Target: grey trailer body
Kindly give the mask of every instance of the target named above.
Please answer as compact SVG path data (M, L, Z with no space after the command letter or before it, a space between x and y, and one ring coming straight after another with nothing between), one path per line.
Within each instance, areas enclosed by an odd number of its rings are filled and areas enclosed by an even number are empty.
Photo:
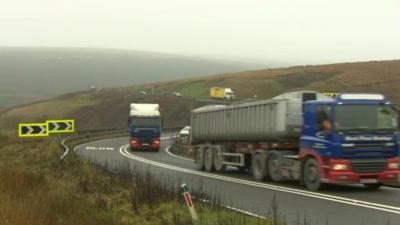
M397 120L397 113L391 108L390 103L382 94L341 94L336 99L332 99L322 94L311 91L302 91L283 94L270 100L234 104L229 106L217 105L203 107L192 111L191 118L191 141L193 148L195 167L200 170L223 172L227 167L236 167L242 171L249 171L256 180L262 181L267 179L277 182L288 180L297 180L302 185L313 191L318 190L326 184L364 184L368 189L375 190L385 183L396 183L400 174L397 142L398 138L397 124L392 121ZM396 140L387 147L374 147L383 146L376 129L358 131L349 121L355 119L356 114L364 113L373 115L366 121L362 118L358 118L360 124L375 124L382 117L392 122L389 133L381 137ZM342 106L359 109L356 113L344 112L349 118L345 121L336 116ZM347 127L354 127L359 134L352 134L340 130L340 126ZM379 116L380 110L376 110L377 107L386 107L388 111ZM377 141L367 141L365 137L377 136ZM386 153L392 151L390 158L382 159L382 155ZM346 140L346 137L360 138L360 141ZM365 106L372 106L371 110L365 110ZM359 170L361 163L365 169ZM366 158L367 154L374 157ZM374 169L380 167L380 172ZM346 146L360 146L349 148ZM335 129L338 125L339 130Z
M207 106L192 111L191 120L192 129L191 134L191 143L230 141L240 142L253 141L284 141L299 138L302 124L302 104L304 100L304 93L309 93L314 95L314 99L330 99L322 94L314 92L293 92L276 97L273 99L227 106Z

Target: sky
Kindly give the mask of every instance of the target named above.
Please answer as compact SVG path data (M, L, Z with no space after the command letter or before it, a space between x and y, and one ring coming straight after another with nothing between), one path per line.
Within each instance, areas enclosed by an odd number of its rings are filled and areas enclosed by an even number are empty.
M0 0L0 46L84 47L130 49L160 52L194 56L222 58L265 63L274 63L283 65L332 63L339 62L396 59L400 59L400 0L229 0L65 0Z

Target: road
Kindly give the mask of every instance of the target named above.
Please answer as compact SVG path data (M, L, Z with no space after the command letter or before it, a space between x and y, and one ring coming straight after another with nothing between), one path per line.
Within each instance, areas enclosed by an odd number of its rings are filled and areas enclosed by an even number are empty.
M77 154L98 164L117 170L128 167L144 168L170 184L175 185L185 183L197 190L201 190L211 195L219 195L222 202L228 206L261 216L266 216L270 210L272 199L275 197L279 205L279 212L291 225L299 220L303 222L306 218L309 224L350 225L400 225L400 189L385 187L377 191L369 191L360 186L333 186L322 192L310 192L294 183L280 183L258 182L252 179L250 175L231 168L226 173L209 173L195 170L192 160L180 158L170 154L166 150L170 143L167 137L163 138L162 147L159 153L153 152L131 152L127 146L128 137L100 140L75 147Z

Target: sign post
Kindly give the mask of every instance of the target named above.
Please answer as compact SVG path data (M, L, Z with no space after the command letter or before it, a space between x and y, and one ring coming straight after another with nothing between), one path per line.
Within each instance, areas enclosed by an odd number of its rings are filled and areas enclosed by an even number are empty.
M182 184L180 187L180 191L183 196L184 196L186 203L189 208L190 213L193 221L197 221L198 219L198 217L192 201L192 199L188 190L188 186L187 188L186 184Z

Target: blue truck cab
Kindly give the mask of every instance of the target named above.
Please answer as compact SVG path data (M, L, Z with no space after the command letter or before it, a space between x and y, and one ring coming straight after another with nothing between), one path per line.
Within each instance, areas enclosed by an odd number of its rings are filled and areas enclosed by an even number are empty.
M158 104L138 104L132 103L131 108L130 115L128 120L129 132L130 139L129 142L131 151L138 150L148 150L159 151L161 140L160 141L161 133L161 125L162 121L160 113Z
M299 147L299 157L302 163L302 180L309 189L316 190L324 183L362 183L368 188L374 189L378 188L384 183L396 183L400 181L399 154L398 112L393 105L383 94L342 94L331 100L305 102L303 106L303 124Z

